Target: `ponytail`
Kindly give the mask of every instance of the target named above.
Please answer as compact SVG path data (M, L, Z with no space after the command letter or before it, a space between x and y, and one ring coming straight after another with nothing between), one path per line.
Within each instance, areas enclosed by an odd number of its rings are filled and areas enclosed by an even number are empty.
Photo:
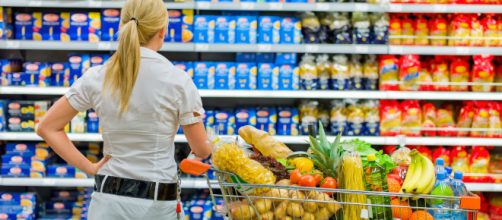
M128 111L130 98L137 78L140 65L140 47L148 42L163 28L167 27L167 13L162 0L128 0L122 9L121 14L121 20L118 47L115 53L111 57L107 64L106 73L103 84L103 91L110 91L113 96L119 98L119 110L120 114Z

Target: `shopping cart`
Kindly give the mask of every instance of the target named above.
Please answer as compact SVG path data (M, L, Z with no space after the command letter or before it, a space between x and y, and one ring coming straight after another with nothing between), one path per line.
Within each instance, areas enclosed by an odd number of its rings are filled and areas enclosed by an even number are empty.
M221 213L227 219L282 219L322 220L335 219L351 220L364 219L392 220L397 219L422 220L441 219L466 219L473 220L477 219L477 213L480 208L480 198L474 194L460 197L407 194L369 191L359 191L339 189L332 189L279 185L268 185L246 184L235 174L217 169L199 161L185 158L180 164L180 168L183 172L197 176L206 176L211 198L214 206L213 210ZM215 182L210 180L206 174L211 169L214 173L221 193L216 193ZM441 204L443 208L436 208L430 204ZM356 202L351 199L359 195L358 201L364 202ZM217 206L219 200L223 200L223 204ZM437 218L431 218L434 213Z

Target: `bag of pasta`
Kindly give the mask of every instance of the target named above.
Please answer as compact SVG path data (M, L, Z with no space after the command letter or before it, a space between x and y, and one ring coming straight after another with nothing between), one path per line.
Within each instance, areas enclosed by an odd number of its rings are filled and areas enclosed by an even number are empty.
M245 151L234 142L228 142L226 143L222 143L218 146L217 146L212 155L212 162L218 169L236 174L240 178L232 178L226 181L241 182L252 184L267 184L271 185L276 183L276 178L273 173L258 162L249 158ZM255 189L251 188L249 189L240 189L245 193L258 194L263 193L264 189Z

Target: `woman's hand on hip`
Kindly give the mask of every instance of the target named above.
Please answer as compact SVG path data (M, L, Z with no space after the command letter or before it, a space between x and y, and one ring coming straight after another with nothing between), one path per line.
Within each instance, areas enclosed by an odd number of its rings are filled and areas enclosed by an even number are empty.
M97 174L100 168L108 162L111 157L110 155L106 155L106 156L102 158L99 162L95 163L93 163L91 168L89 172L88 170L88 174L93 176Z

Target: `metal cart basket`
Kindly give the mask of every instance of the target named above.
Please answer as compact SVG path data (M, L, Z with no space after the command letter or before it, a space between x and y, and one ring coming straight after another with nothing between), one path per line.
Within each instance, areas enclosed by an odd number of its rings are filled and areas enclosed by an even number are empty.
M352 220L363 219L393 220L398 219L420 220L443 219L466 219L473 220L477 219L477 213L480 208L480 198L473 194L463 197L423 195L368 191L355 191L340 189L330 189L309 187L278 185L266 185L246 184L235 174L219 170L201 162L187 159L180 163L181 170L186 173L198 176L206 176L211 198L216 211L220 212L227 219L281 219L323 220L334 219ZM205 175L208 170L214 171L218 186ZM354 195L364 198L355 201L368 201L366 202L353 202ZM441 204L441 208L434 208L437 204ZM222 199L223 203L218 204ZM217 189L219 185L219 194Z

